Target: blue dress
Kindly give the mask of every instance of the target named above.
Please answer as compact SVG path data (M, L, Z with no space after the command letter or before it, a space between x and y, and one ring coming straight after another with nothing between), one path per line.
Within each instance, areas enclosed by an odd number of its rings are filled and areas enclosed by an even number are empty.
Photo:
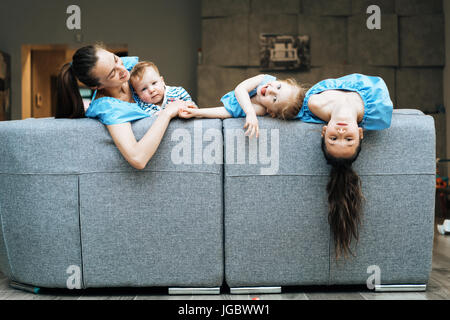
M133 97L136 103L132 103L111 97L103 97L96 99L97 89L93 96L92 101L85 113L86 117L95 118L97 119L105 125L111 125L129 122L152 116L157 110L153 109L145 111L139 106L139 103L143 103L133 93ZM121 58L126 69L130 71L139 61L138 57L121 57ZM131 86L129 87L133 90Z
M236 98L234 91L231 91L223 96L220 101L222 102L225 108L230 114L233 118L242 117L246 117L246 115ZM276 80L276 78L270 75L265 75L265 76L260 84L255 89L250 92L249 93L250 98L251 98L256 95L257 91L257 88L264 85L268 83Z
M382 130L390 127L393 109L393 104L390 98L388 89L383 79L379 77L369 76L358 74L352 74L336 79L326 79L316 84L308 90L305 96L302 107L296 118L308 123L327 123L315 115L308 109L308 101L311 95L319 93L328 90L343 90L357 92L361 97L364 103L364 114L363 119L359 124L364 130Z

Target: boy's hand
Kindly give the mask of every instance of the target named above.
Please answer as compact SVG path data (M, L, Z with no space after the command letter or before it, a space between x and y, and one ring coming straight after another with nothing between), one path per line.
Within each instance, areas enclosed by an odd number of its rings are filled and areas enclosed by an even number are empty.
M259 136L259 128L258 121L256 115L247 115L246 118L246 122L243 128L248 130L245 133L245 135L250 137L251 139L255 134L257 139Z

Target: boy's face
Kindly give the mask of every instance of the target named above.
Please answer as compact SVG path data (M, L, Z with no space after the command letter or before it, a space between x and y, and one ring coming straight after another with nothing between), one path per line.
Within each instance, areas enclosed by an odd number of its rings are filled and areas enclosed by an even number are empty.
M165 90L165 85L163 77L158 74L153 68L147 67L144 72L143 76L140 80L133 78L131 82L134 89L137 94L142 101L147 103L158 104L162 102L164 98Z
M261 105L265 107L268 113L272 116L278 114L280 109L287 104L292 100L292 95L296 94L296 88L289 84L285 82L279 81L274 81L258 88L257 91L258 100Z

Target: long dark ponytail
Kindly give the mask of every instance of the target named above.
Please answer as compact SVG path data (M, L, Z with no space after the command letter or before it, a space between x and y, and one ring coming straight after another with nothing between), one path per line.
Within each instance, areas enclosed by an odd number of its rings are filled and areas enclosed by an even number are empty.
M63 65L57 78L57 105L55 117L58 118L79 118L84 117L84 107L78 84L77 79L88 87L94 87L99 85L99 80L91 76L92 68L96 65L98 58L96 54L98 49L103 47L100 45L91 45L79 48L73 56L71 63L67 63Z
M354 255L350 247L352 239L359 240L359 227L361 223L362 210L362 206L364 198L361 188L361 182L359 177L352 168L352 164L357 158L361 150L361 139L357 149L353 157L347 159L334 157L328 153L325 145L324 138L322 138L322 150L326 159L328 164L332 166L329 181L327 185L328 201L329 206L328 219L334 239L336 258L339 258L342 253L346 258L349 253Z

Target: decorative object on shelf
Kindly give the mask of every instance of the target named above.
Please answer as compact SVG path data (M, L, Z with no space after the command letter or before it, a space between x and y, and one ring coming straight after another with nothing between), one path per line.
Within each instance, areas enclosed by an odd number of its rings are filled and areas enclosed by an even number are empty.
M288 71L293 70L310 70L310 37L307 35L298 36L278 34L272 34L262 33L260 36L260 66L262 70L284 70Z
M11 90L10 89L11 82L10 61L10 57L7 53L0 52L0 121L9 120L10 118Z

